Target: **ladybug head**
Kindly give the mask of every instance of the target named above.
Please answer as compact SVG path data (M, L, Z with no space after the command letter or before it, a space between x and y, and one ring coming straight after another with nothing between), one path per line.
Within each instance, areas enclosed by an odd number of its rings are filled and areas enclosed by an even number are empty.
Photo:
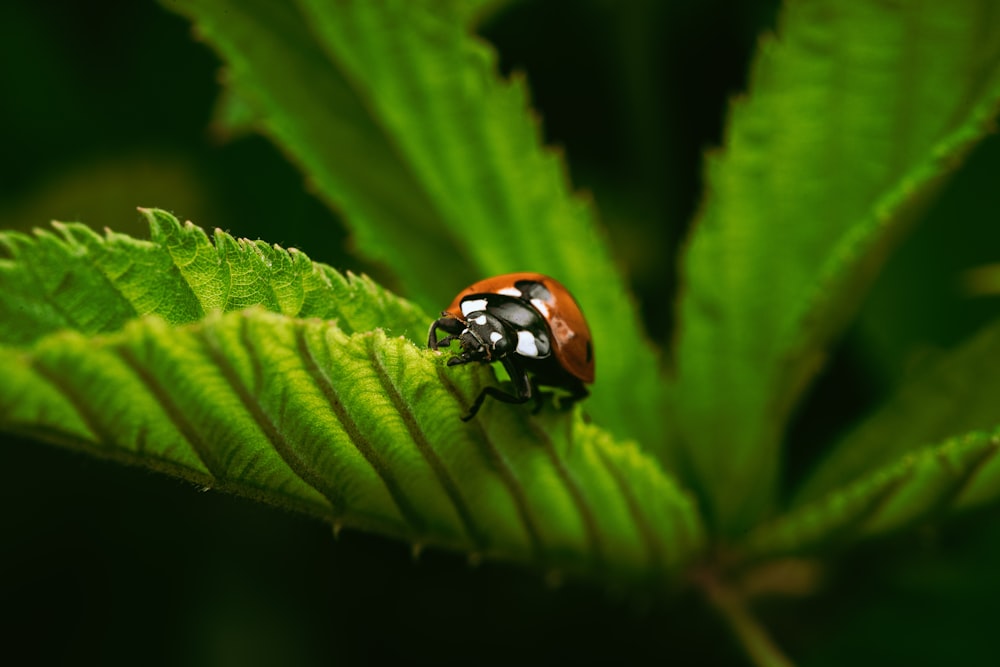
M457 336L463 351L460 355L449 360L449 365L479 361L489 362L503 358L516 347L517 336L498 318L484 311L470 312L465 318L465 329Z

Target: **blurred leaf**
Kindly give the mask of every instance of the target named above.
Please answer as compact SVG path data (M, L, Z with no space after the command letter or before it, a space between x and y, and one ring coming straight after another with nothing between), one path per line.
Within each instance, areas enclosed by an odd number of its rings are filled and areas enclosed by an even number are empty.
M1000 264L990 264L970 269L963 274L961 278L962 285L967 294L973 296L995 296L1000 295Z
M244 103L251 105L276 143L305 168L309 180L328 204L349 215L356 241L373 258L390 264L395 271L406 277L423 270L423 281L412 288L435 284L441 290L449 286L447 278L427 269L428 256L458 257L458 250L438 234L434 206L419 188L383 129L378 126L341 72L328 61L293 3L247 3L183 1L164 3L170 8L195 17L195 30L223 54L227 62L225 79ZM373 232L377 223L391 225L390 244Z
M974 297L967 280L972 269L1000 261L1000 225L991 224L995 211L1000 209L1000 191L996 187L996 174L1000 172L1000 137L994 132L972 151L967 162L929 209L927 215L893 254L867 296L851 331L851 346L863 360L872 381L888 388L903 383L925 356L955 348L995 318L998 312L996 299Z
M230 141L260 130L261 119L253 106L240 96L232 86L223 90L216 101L211 126L213 135L220 141Z
M709 514L726 532L735 533L760 518L770 507L776 488L783 428L797 396L824 359L826 345L851 316L888 252L942 179L990 126L1000 99L1000 17L990 1L888 4L871 0L854 3L817 0L787 5L776 36L762 41L753 70L749 95L733 102L723 151L708 156L705 202L684 261L675 397L681 434L709 502Z
M951 353L932 363L905 384L894 398L845 437L796 494L795 506L813 501L866 472L895 460L912 450L944 439L952 434L991 428L1000 422L1000 407L997 402L1000 391L1000 322L997 322Z
M755 529L746 540L744 556L752 559L845 545L866 538L899 530L944 513L983 505L1000 498L1000 463L995 455L1000 446L1000 427L990 432L975 432L896 457L895 462L821 497Z
M270 136L300 164L321 195L344 214L361 252L387 263L418 302L431 311L442 309L460 289L477 279L506 272L529 270L551 274L572 290L589 318L595 341L599 380L586 407L603 426L654 447L664 440L663 402L658 360L641 332L634 305L598 231L590 202L572 194L561 156L542 147L537 121L530 113L524 81L505 81L498 76L494 51L469 33L468 25L479 4L437 2L241 3L182 0L166 4L188 16L228 63L228 80L242 99L255 106Z

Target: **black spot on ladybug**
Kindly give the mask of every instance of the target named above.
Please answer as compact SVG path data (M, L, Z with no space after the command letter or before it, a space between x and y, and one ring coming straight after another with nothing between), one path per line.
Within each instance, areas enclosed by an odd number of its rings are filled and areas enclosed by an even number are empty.
M536 299L550 304L554 301L552 293L540 282L528 280L519 280L514 283L514 287L520 291L524 297L529 300Z
M592 362L593 358L593 352L592 343L589 339L586 342L586 362L588 363Z
M530 304L526 304L523 300L515 297L507 297L503 295L491 296L488 302L488 308L491 313L520 329L535 330L540 330L539 314Z

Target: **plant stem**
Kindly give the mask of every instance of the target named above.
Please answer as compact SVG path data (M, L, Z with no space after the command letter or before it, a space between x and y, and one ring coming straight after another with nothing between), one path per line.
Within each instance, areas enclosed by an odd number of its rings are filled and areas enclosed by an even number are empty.
M776 645L766 630L751 613L746 604L744 597L720 580L714 572L706 570L696 575L696 580L701 586L710 602L727 622L742 646L755 665L762 667L792 667L792 663Z

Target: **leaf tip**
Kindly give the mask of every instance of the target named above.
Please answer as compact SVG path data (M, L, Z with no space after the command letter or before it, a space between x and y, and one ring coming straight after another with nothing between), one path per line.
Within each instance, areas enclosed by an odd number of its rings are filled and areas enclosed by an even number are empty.
M213 232L214 243L220 255L224 257L226 252L239 252L241 244L236 238L220 228L216 227Z

